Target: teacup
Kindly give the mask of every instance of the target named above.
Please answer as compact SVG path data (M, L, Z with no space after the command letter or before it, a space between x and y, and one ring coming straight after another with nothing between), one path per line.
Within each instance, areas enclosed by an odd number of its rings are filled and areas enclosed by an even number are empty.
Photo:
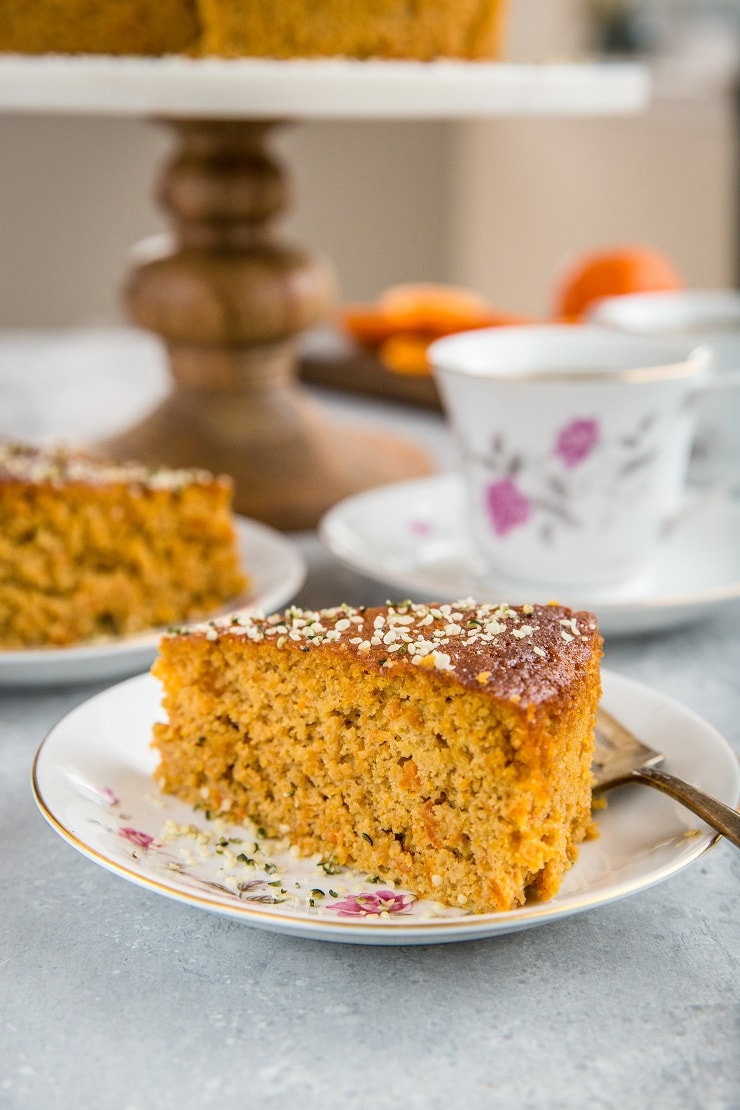
M540 325L485 329L443 338L432 345L429 356L444 406L461 451L470 531L480 573L493 572L536 584L594 586L619 582L639 573L654 553L664 531L686 503L686 475L696 425L698 397L712 387L712 351L686 342L637 337L588 325Z
M642 293L608 298L596 303L589 315L589 322L637 335L657 337L710 346L714 354L714 364L719 380L727 373L740 370L740 291L729 289L700 289ZM692 459L692 475L696 480L711 481L729 467L740 468L740 392L728 396L722 391L702 404Z

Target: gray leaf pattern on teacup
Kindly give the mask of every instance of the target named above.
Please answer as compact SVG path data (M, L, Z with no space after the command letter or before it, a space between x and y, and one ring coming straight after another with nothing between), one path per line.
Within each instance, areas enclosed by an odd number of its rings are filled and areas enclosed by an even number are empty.
M579 503L600 486L603 509L601 523L608 523L612 508L627 498L639 498L642 492L640 474L655 456L650 443L650 435L656 423L656 415L651 413L643 417L632 432L610 439L604 435L600 422L591 416L575 416L559 428L548 450L529 458L509 447L505 431L497 431L491 439L489 450L478 460L488 476L484 491L485 509L492 530L501 537L530 522L538 521L543 542L553 544L560 528L577 529L584 526Z

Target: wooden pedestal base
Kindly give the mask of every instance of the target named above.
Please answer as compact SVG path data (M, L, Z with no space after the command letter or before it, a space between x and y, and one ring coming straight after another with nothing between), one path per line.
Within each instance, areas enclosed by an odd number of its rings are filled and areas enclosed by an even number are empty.
M427 456L414 445L363 429L335 428L314 401L289 379L221 388L189 386L177 383L172 392L146 419L122 435L97 445L99 453L122 460L134 458L156 465L184 467L205 466L216 473L229 473L235 481L235 511L284 530L310 530L331 505L355 492L404 477L422 476L432 470Z
M198 120L173 122L180 135L180 148L162 175L158 197L172 217L178 243L174 251L141 264L132 274L126 290L128 310L138 324L160 335L167 346L174 386L171 395L138 426L96 448L114 459L136 458L151 465L200 466L235 478L235 511L283 529L311 529L330 505L359 489L431 472L431 462L420 449L381 435L332 427L297 382L295 354L299 334L328 315L335 295L331 271L324 261L273 241L270 223L287 206L285 175L263 149L270 123Z

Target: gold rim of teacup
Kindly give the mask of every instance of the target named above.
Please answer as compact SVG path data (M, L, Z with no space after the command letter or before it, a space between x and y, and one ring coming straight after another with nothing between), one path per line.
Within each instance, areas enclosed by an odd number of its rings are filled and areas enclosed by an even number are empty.
M690 350L681 361L637 367L625 368L561 369L544 369L501 371L479 367L473 368L462 366L457 359L448 360L435 354L435 349L461 339L464 332L454 337L446 337L433 343L427 353L433 370L473 379L490 380L509 383L538 384L584 383L602 385L625 383L638 384L672 380L681 380L700 376L710 368L713 360L713 350L707 345L700 345Z
M433 350L429 350L429 357L435 370L464 377L474 377L483 381L559 384L563 382L570 383L587 383L591 385L610 385L620 381L636 383L669 381L696 377L709 369L712 357L709 347L696 347L683 362L668 363L658 366L642 366L627 370L541 370L521 371L471 370L442 361L435 362Z

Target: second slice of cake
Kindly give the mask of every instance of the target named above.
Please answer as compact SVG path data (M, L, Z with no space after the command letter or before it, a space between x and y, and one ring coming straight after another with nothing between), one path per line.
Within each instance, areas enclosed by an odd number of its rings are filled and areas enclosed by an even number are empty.
M478 605L468 600L448 605L398 605L366 610L343 606L312 613L294 608L267 618L214 622L164 638L153 671L162 681L167 722L155 725L154 744L161 756L156 776L164 790L234 822L251 818L268 836L285 837L303 854L313 854L408 887L417 895L479 912L513 909L531 896L553 897L591 826L591 764L596 706L600 695L601 640L594 616L553 606Z
M0 648L56 647L162 627L208 616L245 589L231 507L231 480L199 470L174 470L98 461L62 448L44 449L25 444L0 442Z

